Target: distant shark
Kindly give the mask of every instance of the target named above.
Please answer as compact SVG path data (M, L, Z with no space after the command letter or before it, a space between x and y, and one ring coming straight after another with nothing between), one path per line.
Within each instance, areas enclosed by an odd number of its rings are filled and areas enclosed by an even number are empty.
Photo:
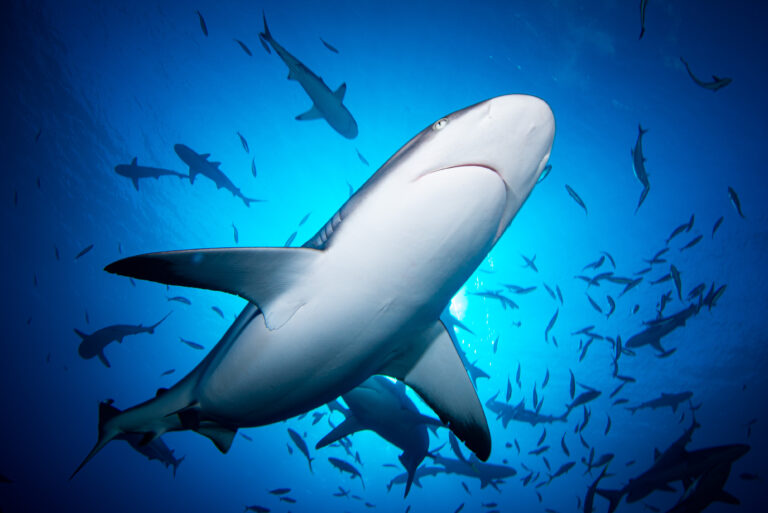
M481 488L485 488L489 485L498 490L498 484L502 484L504 478L516 476L517 472L514 468L504 465L485 463L481 462L472 454L466 461L462 460L444 457L438 454L429 454L435 464L443 467L446 473L462 475L479 479Z
M147 333L152 334L157 327L170 315L170 311L166 316L153 325L146 327L142 325L113 325L102 328L91 334L86 334L74 328L74 331L82 340L78 348L79 355L84 359L90 359L97 356L106 367L112 367L104 354L105 347L113 342L122 343L124 337L138 334Z
M685 392L675 394L662 393L660 397L642 403L633 407L627 407L626 409L630 411L634 414L637 410L647 408L654 409L665 407L670 407L673 413L676 413L677 407L683 402L688 401L692 398L693 393L689 391Z
M415 472L428 453L429 441L427 426L443 426L439 420L421 414L413 402L406 396L404 383L394 383L382 376L372 376L357 387L343 395L342 399L348 404L349 410L344 412L346 419L318 442L315 449L319 449L361 430L371 430L404 451L399 458L408 473L405 490L407 496L414 478Z
M698 85L703 88L716 92L720 89L729 85L732 81L732 79L727 77L722 78L717 76L712 75L713 81L709 82L705 82L698 78L693 74L687 61L686 61L680 56L680 60L684 65L691 79Z
M297 120L304 120L325 119L328 124L342 136L349 139L354 139L358 134L358 127L353 117L343 103L344 96L346 91L346 84L342 83L336 91L331 91L324 81L278 43L273 38L267 25L265 14L263 14L264 30L260 35L261 39L269 43L278 55L289 68L288 80L296 80L308 95L313 103L312 108L296 117Z
M139 166L137 163L137 159L135 156L129 165L121 164L116 166L115 170L117 174L131 179L134 186L137 191L139 190L139 180L143 178L154 178L156 179L162 176L176 176L182 178L189 178L189 176L175 171L155 167Z
M245 197L241 192L223 172L219 169L220 163L207 160L211 154L199 154L190 148L182 144L174 144L174 150L182 161L189 166L189 178L192 185L198 175L202 175L208 178L215 183L217 189L225 189L231 192L234 196L240 198L248 208L252 202L261 202L262 200Z
M555 129L553 114L545 101L527 95L509 95L490 99L443 117L420 132L383 165L302 248L225 248L152 253L124 259L107 266L108 272L164 283L230 292L250 302L203 361L172 388L99 424L98 441L75 473L110 441L124 432L143 433L147 442L169 431L193 430L210 438L223 453L229 449L238 428L264 425L284 420L320 406L353 389L374 374L390 375L411 387L482 461L491 455L491 438L482 406L449 334L439 319L445 305L477 268L505 231L531 191L550 155Z

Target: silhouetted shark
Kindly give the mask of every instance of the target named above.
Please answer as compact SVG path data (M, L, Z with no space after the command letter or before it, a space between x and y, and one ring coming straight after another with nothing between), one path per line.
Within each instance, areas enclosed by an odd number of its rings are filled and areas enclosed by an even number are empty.
M661 396L655 399L647 401L633 407L627 407L626 409L630 411L634 414L638 409L643 409L647 408L654 409L665 407L670 407L674 413L679 405L683 402L690 400L693 394L691 391L674 394L661 393Z
M515 421L527 423L532 425L543 424L558 422L565 422L567 419L568 411L560 416L543 415L535 411L525 409L525 401L523 400L515 406L496 400L499 393L497 392L494 396L489 399L485 404L488 409L497 414L497 420L500 420L506 429L510 421Z
M484 488L489 485L498 490L498 486L504 478L516 476L517 472L514 468L507 466L481 462L473 454L465 461L457 459L443 457L438 454L430 453L429 456L433 459L435 464L443 467L446 473L462 475L479 479L481 488Z
M80 336L82 340L78 348L79 355L84 359L90 359L97 356L106 367L111 366L104 353L105 347L113 342L122 343L124 337L134 335L145 333L154 334L154 329L168 317L171 311L166 316L153 325L146 327L142 325L112 325L98 330L90 334L86 334L74 328L75 333Z
M162 176L176 176L183 179L188 179L189 176L175 171L159 168L143 166L137 165L137 159L135 156L129 165L121 164L116 166L115 169L116 173L122 176L129 178L133 183L136 190L139 191L139 180L143 178L154 178L156 179Z
M625 348L630 349L635 349L647 345L649 345L663 354L664 349L661 345L661 339L679 327L685 326L686 322L690 317L698 312L698 306L691 304L689 307L670 316L651 321L646 324L650 325L644 330L632 336L625 344Z

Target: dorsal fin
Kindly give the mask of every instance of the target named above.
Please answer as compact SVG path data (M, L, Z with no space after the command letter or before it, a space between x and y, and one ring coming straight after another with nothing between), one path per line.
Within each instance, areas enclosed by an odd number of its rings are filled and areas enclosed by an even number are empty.
M333 94L340 102L342 102L344 98L346 91L346 87L347 89L346 83L342 83Z
M131 166L137 166L137 157L134 157L131 162Z

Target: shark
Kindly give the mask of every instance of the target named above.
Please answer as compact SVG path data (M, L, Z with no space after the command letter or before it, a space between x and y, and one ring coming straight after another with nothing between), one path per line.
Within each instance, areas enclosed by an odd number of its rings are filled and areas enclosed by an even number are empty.
M691 79L698 85L703 88L716 92L720 89L728 85L732 82L732 78L724 77L723 78L713 75L713 80L710 82L705 82L698 78L693 74L687 61L680 57L680 60L685 67Z
M316 445L317 450L361 430L371 430L403 451L399 459L409 476L405 484L405 497L409 493L415 472L428 453L429 441L427 426L439 427L443 425L439 420L421 414L416 406L406 395L405 385L401 382L394 383L384 376L373 376L341 397L349 407L345 412L345 420L319 441Z
M238 429L276 423L328 403L378 373L406 383L481 461L490 458L492 440L481 403L447 329L439 318L445 306L495 246L529 195L551 153L555 130L554 115L545 101L530 95L503 95L463 108L428 125L390 158L301 248L219 248L152 253L125 258L105 267L108 272L156 282L230 292L249 301L205 359L170 389L99 424L97 441L72 477L112 439L126 432L142 433L148 442L170 431L191 430L210 438L220 451L227 452Z
M633 407L627 407L626 409L630 411L634 414L637 410L647 408L654 409L665 407L670 407L673 413L676 413L677 407L682 403L691 399L694 393L688 391L674 394L666 393L662 393L659 397L642 403Z
M524 398L518 405L513 406L495 399L499 394L498 392L485 403L486 407L497 415L497 419L501 421L505 430L510 421L524 422L534 426L538 424L550 424L556 422L565 422L569 413L567 412L560 416L545 415L525 408L525 402Z
M129 165L120 164L115 167L115 172L119 175L129 178L138 192L139 188L139 180L145 178L153 178L157 179L162 176L176 176L183 179L189 179L188 175L174 171L160 168L144 166L139 166L137 162L137 157L134 157Z
M660 352L664 354L664 349L661 343L661 339L669 334L676 329L685 325L688 319L699 312L697 305L691 304L686 308L672 315L654 320L650 322L647 328L629 338L625 344L625 348L630 349L636 349L648 345Z
M481 462L475 455L470 455L468 459L464 460L444 457L438 454L429 454L435 464L443 468L445 473L461 475L479 479L481 488L485 488L489 485L498 490L498 485L506 478L515 476L518 472L513 468L508 466Z
M224 189L229 191L236 197L241 199L248 208L252 202L262 202L263 200L245 197L240 190L219 168L221 162L209 161L210 153L199 154L184 144L174 144L174 150L182 161L189 167L189 180L192 185L198 175L202 175L210 179L216 185L217 189Z
M640 124L638 126L638 136L636 142L635 147L631 149L631 154L633 161L633 167L634 173L639 182L643 185L643 190L639 199L635 213L639 209L646 197L650 189L650 184L647 171L645 167L645 163L647 159L643 156L642 141L643 135L648 132L648 129L643 130Z
M347 86L344 82L333 92L321 78L290 53L273 38L268 27L265 14L263 13L264 30L260 34L260 38L271 46L289 69L288 80L296 80L313 102L312 107L307 111L297 116L296 120L303 121L307 120L324 119L334 130L347 139L354 139L358 134L358 127L354 118L343 103Z
M420 480L425 477L435 476L446 473L444 467L422 465L413 473L408 472L396 475L387 485L387 492L391 491L392 486L396 484L406 484L411 481L416 486L419 488L423 487Z
M721 502L733 505L740 505L739 499L722 489L727 481L730 474L732 463L724 463L713 467L707 471L694 481L694 482L686 491L683 497L668 513L695 513L703 511L707 508L714 502Z
M123 324L106 326L90 334L87 334L74 328L74 332L81 338L81 342L78 348L79 355L84 359L90 359L96 356L107 368L112 367L104 353L104 349L113 342L121 343L125 337L144 333L153 334L155 329L173 312L169 312L166 316L156 323L146 327L142 325L127 325Z

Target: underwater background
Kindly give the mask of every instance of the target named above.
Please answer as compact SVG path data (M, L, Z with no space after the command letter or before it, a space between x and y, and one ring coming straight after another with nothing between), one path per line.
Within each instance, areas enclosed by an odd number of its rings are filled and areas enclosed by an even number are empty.
M2 194L3 338L0 349L0 510L5 511L237 511L254 504L275 511L457 511L576 511L601 469L585 474L590 455L615 454L599 487L617 489L653 464L655 447L663 451L698 421L689 449L748 443L752 449L734 464L725 488L742 506L715 503L705 511L762 511L765 502L768 366L767 158L768 6L761 2L636 1L419 2L9 2L0 17ZM399 450L369 431L353 434L350 456L343 447L313 448L343 418L332 412L313 424L313 415L241 431L227 455L190 430L161 437L182 461L177 470L147 459L121 440L107 445L71 482L68 478L96 441L98 402L111 398L120 409L142 402L187 374L219 340L246 302L228 294L130 280L102 271L113 260L146 252L207 247L300 245L314 234L370 175L415 134L450 112L510 92L535 95L550 103L557 125L549 175L538 184L500 242L451 302L451 313L467 328L454 331L469 360L490 376L476 381L480 401L498 400L559 417L572 400L571 372L578 390L600 390L600 396L568 413L567 421L535 425L513 420L506 427L485 407L494 445L489 462L514 468L517 474L484 489L472 476L448 474L423 477L404 500L402 485L386 486L400 472ZM345 105L357 121L359 135L347 140L322 120L295 121L312 103L276 54L261 47L262 11L276 40L334 89L346 82ZM169 176L141 179L137 187L114 168L132 163L188 174L173 148L178 142L210 156L246 197L265 200L249 205L210 182ZM81 336L114 324L151 325L173 312L152 334L137 334L105 348L110 367L77 354ZM617 336L626 341L659 316L684 311L693 303L697 312L662 339L663 353L646 346L618 352L618 377L614 371ZM658 491L617 511L668 511L683 494L679 482L675 492ZM650 189L638 209L642 186L632 169L639 124ZM627 409L662 395L692 392L692 398L675 407ZM365 485L332 467L327 457L345 458L361 471ZM731 77L733 82L714 92L691 79L680 56L702 82ZM313 473L286 429L300 433L309 447ZM587 281L602 271L641 282ZM447 429L430 433L430 451L448 442ZM537 486L568 461L576 465L546 486ZM435 415L412 391L407 392L424 414ZM293 504L268 491L288 487ZM608 502L596 496L595 511L607 511ZM645 7L645 33L640 40L641 8ZM359 498L333 496L341 487ZM566 185L584 202L584 209L569 195ZM522 294L509 284L537 289ZM515 301L517 309L487 291ZM536 272L521 257L535 258Z

